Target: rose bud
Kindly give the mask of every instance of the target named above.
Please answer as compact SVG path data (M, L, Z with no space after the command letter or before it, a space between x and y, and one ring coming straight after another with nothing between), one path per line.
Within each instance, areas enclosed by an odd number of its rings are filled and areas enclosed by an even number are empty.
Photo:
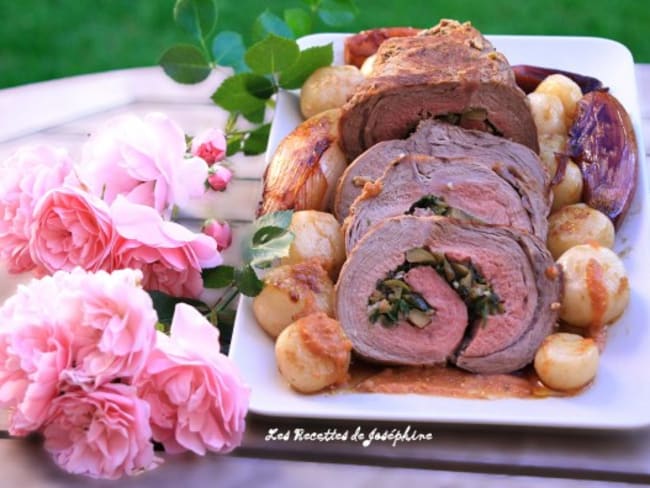
M209 185L213 190L218 191L224 191L231 180L233 175L231 171L227 168L220 165L216 165L211 168L210 173L207 180Z
M223 159L226 154L227 143L223 132L219 129L213 128L202 132L193 138L191 145L191 153L205 160L209 166Z
M232 234L230 226L227 222L221 223L213 219L210 219L205 222L201 230L205 234L215 239L218 251L222 251L228 248L232 242Z

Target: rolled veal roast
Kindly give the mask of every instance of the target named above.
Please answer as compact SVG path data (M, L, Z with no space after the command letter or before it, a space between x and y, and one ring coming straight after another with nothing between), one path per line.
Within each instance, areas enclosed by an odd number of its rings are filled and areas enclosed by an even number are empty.
M431 365L449 362L469 371L481 373L512 372L530 363L544 338L552 331L557 320L561 288L561 281L553 260L542 241L528 233L509 228L461 222L439 217L400 216L385 220L372 228L351 252L341 272L336 291L336 311L342 326L358 354L375 362L404 365Z
M335 213L341 222L348 214L353 201L361 194L365 182L377 180L395 159L404 154L422 154L444 158L471 158L477 163L487 167L497 173L513 187L521 197L523 206L531 216L531 220L537 220L541 217L546 218L550 209L550 179L536 153L524 146L484 132L466 129L433 120L425 120L418 125L417 129L408 139L384 141L368 149L347 167L339 180L335 200Z
M341 143L348 160L352 160L368 148L381 141L405 138L422 119L437 117L466 127L490 132L538 150L537 132L524 93L518 87L508 61L469 23L443 20L438 25L415 36L392 38L383 42L378 49L372 72L344 107L340 122Z
M518 193L508 183L495 172L470 158L441 158L410 154L397 159L388 166L382 177L369 187L352 205L351 212L345 222L346 234L346 248L350 251L364 234L375 224L389 217L408 214L419 216L430 215L446 216L485 223L509 226L535 234L542 239L546 239L547 221L544 214L527 212Z

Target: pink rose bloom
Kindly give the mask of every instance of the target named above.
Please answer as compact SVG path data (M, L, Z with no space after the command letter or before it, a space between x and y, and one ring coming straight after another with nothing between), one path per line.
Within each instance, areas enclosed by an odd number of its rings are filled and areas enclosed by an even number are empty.
M228 248L232 242L232 232L228 223L226 222L221 223L211 218L210 220L206 221L201 230L205 234L213 238L217 242L217 251L222 251Z
M103 271L95 273L87 273L78 268L71 273L67 284L60 294L65 297L71 295L76 302L76 313L71 313L66 324L73 332L73 345L74 365L61 373L61 378L67 383L89 389L114 380L130 381L143 371L148 357L155 344L155 326L158 320L151 298L141 287L142 273L138 270L131 269L117 270L110 274Z
M142 118L129 114L112 119L88 140L83 149L82 161L77 170L79 177L92 193L102 198L110 204L120 195L124 195L131 202L150 206L166 217L170 217L174 205L184 205L190 198L204 195L208 168L206 161L196 157L186 158L186 148L185 135L179 126L165 115L158 113L151 113Z
M30 250L33 260L50 273L60 270L70 270L78 266L90 271L95 271L100 269L111 270L110 254L114 239L114 233L108 207L102 200L80 189L69 187L61 187L47 193L38 202L34 212Z
M215 127L202 132L192 139L191 150L192 154L205 160L209 166L221 160L226 156L227 144L225 136L223 132Z
M218 191L224 191L227 187L233 176L232 172L227 168L223 166L219 165L214 165L211 169L207 180L209 185L213 190Z
M138 397L134 387L122 384L106 384L91 392L86 392L82 390L70 391L56 398L52 403L47 422L43 430L45 441L45 449L49 451L58 465L70 473L87 475L96 478L117 479L124 475L133 475L155 467L158 461L154 456L149 419L149 405Z
M177 304L172 322L170 337L158 332L156 348L152 353L139 386L140 395L151 405L151 422L154 438L163 444L167 452L175 453L187 450L203 455L206 451L229 452L240 444L245 428L245 419L249 398L249 390L243 383L235 366L229 358L219 352L219 332L197 310L186 304Z
M36 266L31 257L28 246L31 233L33 209L38 199L48 191L61 185L70 173L73 163L65 150L47 145L21 147L16 153L0 164L0 260L7 261L9 272L18 273L32 270Z
M61 327L60 323L66 323L69 310L69 302L57 299L62 282L56 277L46 277L40 280L33 280L27 285L20 286L16 294L6 300L0 309L0 393L0 406L11 409L10 425L9 429L12 435L25 435L39 428L45 419L50 401L59 393L59 374L72 363L72 331L66 327Z
M222 264L222 258L218 251L214 239L204 234L191 232L183 226L173 222L165 221L151 208L130 202L123 198L118 198L111 207L114 226L118 235L113 251L115 268L130 268L141 269L143 273L143 287L148 290L158 290L177 297L198 297L204 289L201 274L202 268L210 268Z
M17 293L6 301L0 310L0 406L13 408L10 430L14 435L24 435L39 428L44 420L48 404L59 394L79 386L89 389L114 380L130 381L143 371L148 357L155 344L155 326L157 319L150 297L139 285L141 274L138 270L122 270L109 274L105 272L89 273L77 268L70 273L62 271L20 287Z

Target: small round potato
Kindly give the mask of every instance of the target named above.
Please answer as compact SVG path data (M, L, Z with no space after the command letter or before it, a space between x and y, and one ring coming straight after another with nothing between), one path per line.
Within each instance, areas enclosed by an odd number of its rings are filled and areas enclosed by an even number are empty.
M568 136L560 134L544 134L539 136L540 158L544 165L551 179L555 176L557 169L557 163L555 153L561 153L565 151Z
M317 312L322 312L328 315L333 315L334 286L326 271L317 262L309 261L308 262L282 266L273 269L266 274L264 278L265 285L261 292L253 299L252 305L254 314L260 326L272 337L277 337L285 327L299 318Z
M284 329L277 339L275 346L276 361L281 374L295 390L304 393L313 393L335 384L343 382L347 379L351 355L351 344L343 332L338 321L332 319L321 313L317 313L301 318Z
M376 58L376 54L374 54L365 59L360 69L361 72L364 77L366 77L370 76L373 70Z
M312 73L302 86L300 97L300 108L304 117L309 118L321 112L331 109L341 107L354 93L364 77L357 67L351 65L323 66Z
M566 206L552 214L548 219L549 227L547 241L547 247L556 260L566 251L575 246L592 242L596 242L605 247L612 248L614 243L615 235L614 227L610 219L601 212L584 204L580 203Z
M594 340L570 333L556 333L548 336L544 341L537 352L534 361L534 368L541 381L549 387L556 390L565 391L575 390L588 384L595 376L598 368L599 358L598 348Z
M561 255L558 262L563 268L564 291L560 313L560 318L571 325L582 327L595 327L613 322L623 313L629 301L630 292L628 279L622 261L613 251L596 243L574 246Z
M294 211L289 229L294 235L294 239L290 246L288 256L282 259L282 264L294 264L310 260L317 260L329 274L334 282L345 259L345 248L343 232L339 223L332 214L313 210Z
M553 212L565 206L580 202L582 196L583 186L583 181L582 174L578 166L573 161L568 161L563 179L556 185L552 189L554 197L552 208Z
M557 96L544 93L533 92L527 95L530 105L531 112L537 129L538 136L549 134L554 134L567 135L567 130L564 109L562 102Z
M561 74L553 74L544 79L535 90L536 93L543 93L556 96L560 99L564 108L565 120L567 127L571 125L575 116L578 101L582 98L582 92L578 84L566 76Z

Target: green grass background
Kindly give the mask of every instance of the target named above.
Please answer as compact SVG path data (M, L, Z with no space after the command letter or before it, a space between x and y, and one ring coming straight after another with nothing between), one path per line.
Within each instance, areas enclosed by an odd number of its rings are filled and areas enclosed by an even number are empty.
M173 43L189 40L171 19L174 0L0 0L0 88L60 77L119 68L154 65L162 51ZM601 36L617 40L629 46L637 62L650 62L650 9L648 0L622 0L616 1L594 0L509 0L356 0L361 11L355 22L340 30L354 31L375 26L406 25L422 27L433 25L442 17L469 20L485 33ZM284 8L302 5L300 0L255 1L251 0L218 0L220 10L218 28L236 30L248 36L254 18L266 7L279 15ZM321 24L316 26L318 31L333 30Z

